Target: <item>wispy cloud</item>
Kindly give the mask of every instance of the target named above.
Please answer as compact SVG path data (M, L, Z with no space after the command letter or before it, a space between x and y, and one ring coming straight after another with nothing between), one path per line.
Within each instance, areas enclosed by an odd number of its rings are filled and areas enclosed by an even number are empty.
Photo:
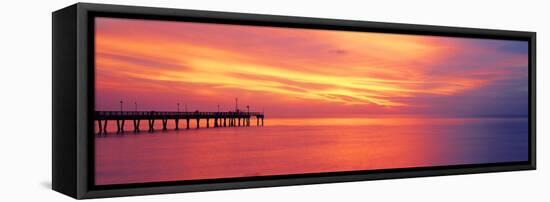
M309 106L330 106L346 113L352 105L362 106L372 112L377 111L382 113L392 108L418 108L423 102L416 98L429 96L442 97L453 97L486 86L511 79L526 76L527 53L522 51L525 47L520 43L503 41L425 36L335 31L209 24L102 18L98 18L96 24L96 71L98 75L96 83L96 97L101 100L99 107L108 108L108 100L118 100L112 91L119 91L135 99L148 96L139 89L144 88L155 93L159 103L174 102L182 99L204 109L221 99L237 96L245 98L248 102L266 107L303 108ZM155 105L151 99L150 106Z

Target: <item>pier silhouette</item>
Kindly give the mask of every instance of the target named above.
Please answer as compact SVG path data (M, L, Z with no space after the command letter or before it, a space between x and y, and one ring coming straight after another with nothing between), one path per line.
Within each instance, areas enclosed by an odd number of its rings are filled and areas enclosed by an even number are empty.
M251 118L255 117L257 126L264 126L264 112L244 112L238 111L220 112L201 112L197 111L193 112L180 112L158 111L95 111L94 118L97 123L99 130L99 134L107 134L107 125L109 121L116 121L117 130L116 134L124 133L124 126L126 121L131 121L133 125L133 132L140 132L140 124L142 120L147 122L149 132L155 131L154 124L156 120L160 120L162 123L162 130L167 130L168 121L175 121L175 130L179 130L180 120L184 120L186 129L190 129L190 123L193 119L196 124L195 128L200 129L200 119L206 120L206 128L210 128L210 122L213 121L212 127L216 128L221 127L250 127Z

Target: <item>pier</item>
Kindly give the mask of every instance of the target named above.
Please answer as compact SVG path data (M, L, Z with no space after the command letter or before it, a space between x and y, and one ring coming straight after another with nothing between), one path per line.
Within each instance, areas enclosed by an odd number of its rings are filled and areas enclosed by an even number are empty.
M264 126L264 116L263 112L242 112L238 111L234 112L201 112L197 111L193 112L168 112L146 111L95 111L94 118L99 129L99 134L107 134L107 125L111 120L116 122L117 129L116 133L119 134L124 133L124 126L128 120L133 126L133 132L140 132L140 125L142 121L146 122L148 131L151 132L155 131L154 124L157 120L162 122L162 130L167 130L168 121L173 121L175 124L175 130L180 130L180 121L183 121L183 127L186 129L190 129L193 122L194 122L197 129L201 128L200 121L201 119L206 121L206 126L201 126L206 128L215 127L213 128L224 127L250 127L251 123L251 118L255 117L257 126Z

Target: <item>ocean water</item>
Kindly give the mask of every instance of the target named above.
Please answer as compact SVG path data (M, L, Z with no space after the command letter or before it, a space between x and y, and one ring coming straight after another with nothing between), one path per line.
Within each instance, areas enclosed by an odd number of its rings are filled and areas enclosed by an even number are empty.
M157 130L151 133L146 131L147 123L142 120L140 133L133 133L131 122L126 122L124 136L110 133L105 136L95 136L95 181L97 185L206 179L310 173L433 166L525 161L528 157L528 118L383 118L297 118L265 119L265 126L261 127L256 126L256 120L251 119L251 127L213 128L213 122L207 130L203 121L200 129L194 129L195 121L191 120L191 130L184 129L185 121L180 121L180 130L174 130L174 121L168 122L171 130L163 131L159 120L155 123ZM116 127L112 121L108 126L111 132L116 132Z

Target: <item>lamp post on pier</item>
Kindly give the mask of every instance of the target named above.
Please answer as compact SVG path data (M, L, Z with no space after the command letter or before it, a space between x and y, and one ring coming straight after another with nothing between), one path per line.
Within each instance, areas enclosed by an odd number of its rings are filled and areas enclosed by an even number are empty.
M238 112L238 98L235 98L235 112Z

